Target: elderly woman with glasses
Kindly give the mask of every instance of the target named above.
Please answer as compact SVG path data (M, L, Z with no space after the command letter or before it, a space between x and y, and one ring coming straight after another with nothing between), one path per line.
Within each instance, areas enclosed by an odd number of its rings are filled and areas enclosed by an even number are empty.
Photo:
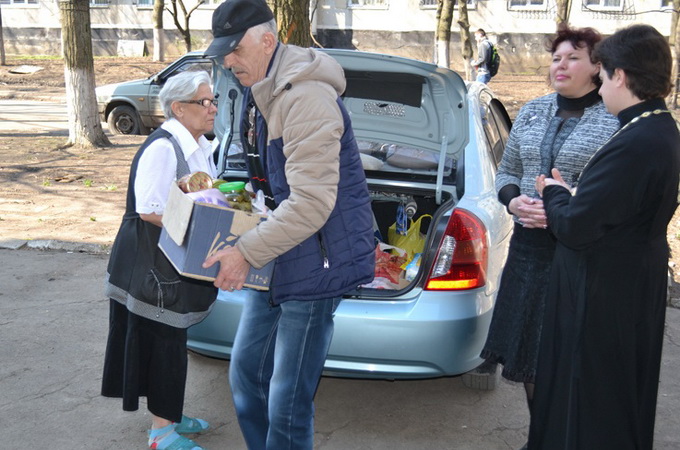
M201 449L198 445L180 434L195 433L208 429L207 421L183 416L183 407L187 368L186 329L206 316L215 300L216 290L212 284L179 276L158 247L162 218L172 183L184 175L198 171L217 176L210 143L203 135L212 130L217 109L208 74L204 71L183 73L168 79L159 95L166 121L146 139L132 161L125 214L111 252L107 273L106 293L110 298L110 324L102 384L102 396L123 398L123 410L137 411L140 396L146 397L152 420L148 444L151 449Z

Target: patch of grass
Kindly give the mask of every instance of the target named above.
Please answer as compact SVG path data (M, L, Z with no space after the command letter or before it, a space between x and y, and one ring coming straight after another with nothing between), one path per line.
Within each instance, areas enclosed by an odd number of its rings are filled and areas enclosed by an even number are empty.
M51 181L48 179L43 179L42 185L46 187L49 186L51 186Z
M104 186L103 189L109 191L115 191L117 190L117 186L115 185L106 185L108 186Z
M14 55L13 54L12 59L21 60L60 60L64 59L60 56L48 55L32 55L28 56L24 55Z
M84 179L83 182L84 186L88 187L92 187L93 183L94 183L93 180L89 179Z
M90 217L89 220L93 222L96 222L97 219L94 217Z

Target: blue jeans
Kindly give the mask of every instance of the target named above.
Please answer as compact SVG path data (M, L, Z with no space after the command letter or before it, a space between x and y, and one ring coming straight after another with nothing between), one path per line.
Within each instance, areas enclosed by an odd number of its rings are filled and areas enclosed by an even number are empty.
M491 77L489 72L478 72L477 74L476 81L486 84L490 81Z
M260 450L313 449L313 423L314 409L313 400L323 368L333 333L333 314L341 298L322 299L315 301L287 301L278 306L270 306L267 292L251 297L244 305L232 353L229 374L233 400L242 433L249 449Z

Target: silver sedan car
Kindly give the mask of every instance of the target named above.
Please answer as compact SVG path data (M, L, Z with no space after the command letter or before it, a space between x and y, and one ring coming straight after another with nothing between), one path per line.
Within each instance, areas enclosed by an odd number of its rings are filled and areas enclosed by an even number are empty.
M486 85L465 82L456 72L413 59L345 50L325 50L344 67L348 87L342 97L352 120L372 198L377 244L389 244L390 227L405 213L408 223L418 224L423 249L408 270L388 265L392 256L377 249L378 269L375 282L346 293L335 314L335 331L323 373L333 376L393 379L419 379L463 374L481 366L480 352L485 342L512 229L512 220L495 196L494 179L511 125L507 111ZM189 348L202 354L229 359L243 303L263 292L246 289L239 292L220 291L213 312L201 323L189 328ZM228 180L246 179L238 131L241 88L229 71L216 64L213 74L220 103L215 132L220 142L219 172ZM476 387L493 388L493 383Z
M145 135L162 124L165 119L159 100L158 95L166 80L180 72L202 70L210 73L212 69L212 60L203 56L203 52L195 51L186 54L170 64L158 73L147 78L100 86L96 88L99 115L102 122L107 122L110 131L114 134Z

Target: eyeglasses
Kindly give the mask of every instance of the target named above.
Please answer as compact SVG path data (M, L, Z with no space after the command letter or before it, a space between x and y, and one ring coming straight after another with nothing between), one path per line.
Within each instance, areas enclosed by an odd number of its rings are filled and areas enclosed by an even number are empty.
M209 108L211 104L212 105L216 106L217 108L218 102L217 98L212 99L206 98L203 99L199 100L195 100L179 101L179 103L194 104L200 105L206 108Z

